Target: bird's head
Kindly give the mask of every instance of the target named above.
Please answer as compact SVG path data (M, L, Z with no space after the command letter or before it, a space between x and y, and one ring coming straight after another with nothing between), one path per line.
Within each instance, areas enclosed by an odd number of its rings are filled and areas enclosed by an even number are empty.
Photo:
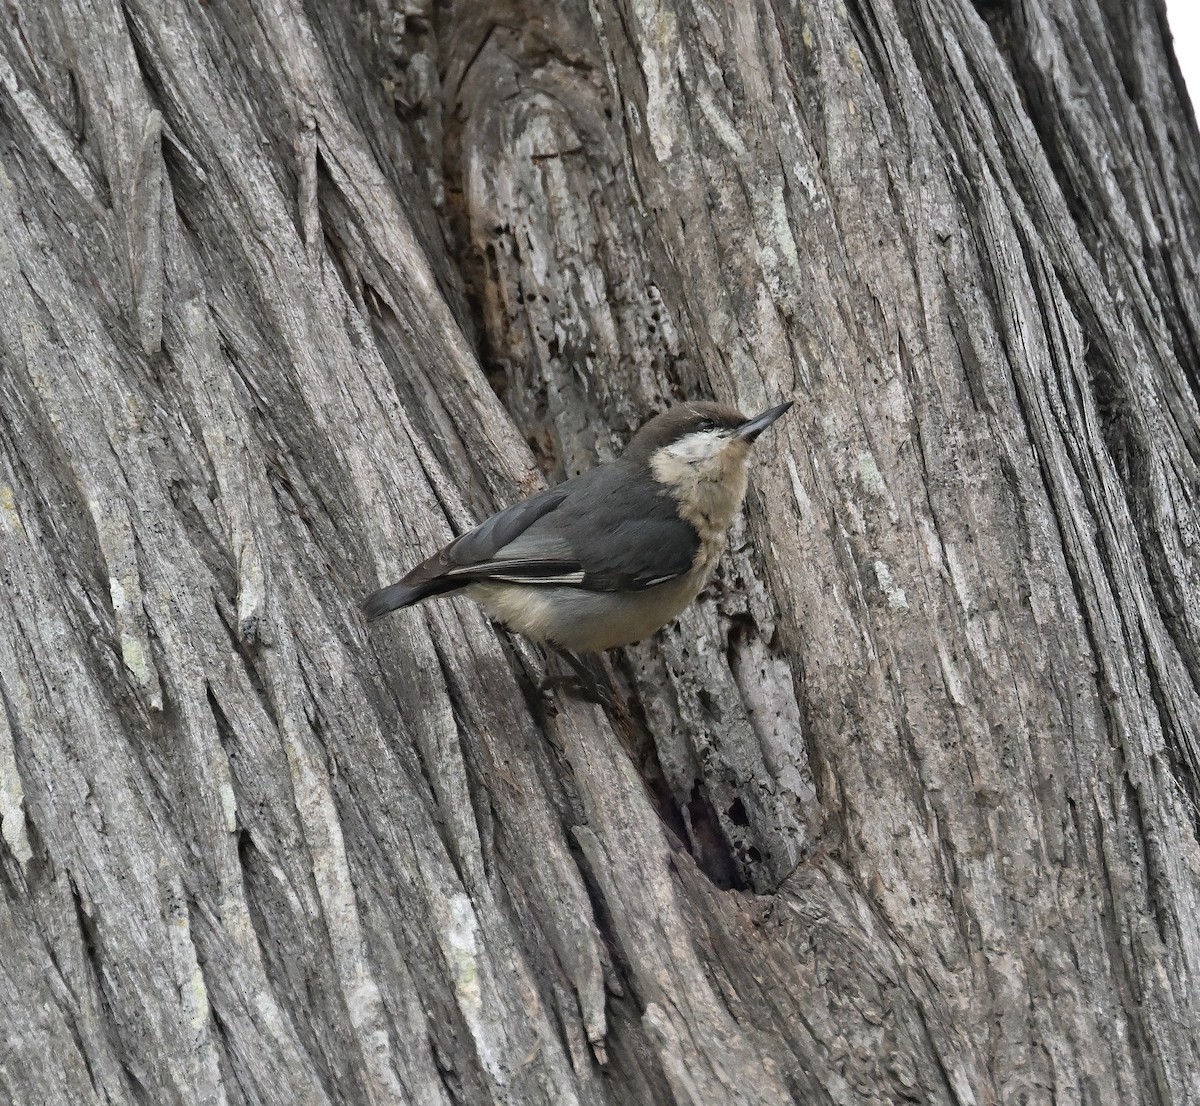
M749 447L760 434L793 405L788 401L750 419L734 408L712 402L694 402L677 405L654 417L641 428L630 442L625 455L632 460L650 464L661 463L669 457L674 463L702 470L725 467L732 460L743 462L748 457Z
M732 407L706 402L680 404L656 416L638 431L627 447L625 458L648 467L654 479L669 490L678 501L680 513L701 528L701 519L708 528L723 531L739 508L745 493L750 447L758 436L792 406L791 400L750 419Z

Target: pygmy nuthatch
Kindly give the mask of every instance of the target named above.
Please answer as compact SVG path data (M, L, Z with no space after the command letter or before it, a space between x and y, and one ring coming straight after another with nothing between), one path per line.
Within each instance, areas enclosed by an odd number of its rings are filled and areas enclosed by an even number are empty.
M461 590L514 631L577 652L599 651L642 640L678 615L705 585L724 547L727 530L745 497L751 443L793 405L789 400L750 420L733 408L706 402L685 403L655 416L634 435L621 457L500 511L416 567L399 582L371 593L362 604L369 620L430 597Z

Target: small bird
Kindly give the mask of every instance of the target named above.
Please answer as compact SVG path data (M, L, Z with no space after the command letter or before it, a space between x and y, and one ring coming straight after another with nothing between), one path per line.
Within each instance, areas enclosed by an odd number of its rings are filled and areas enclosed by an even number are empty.
M710 577L725 544L727 530L744 500L752 442L792 406L791 400L750 419L731 407L703 401L680 404L654 417L634 435L621 457L500 511L408 572L400 581L370 594L362 605L370 620L430 597L460 591L480 603L491 616L521 634L575 653L601 651L643 640L674 618L695 598Z

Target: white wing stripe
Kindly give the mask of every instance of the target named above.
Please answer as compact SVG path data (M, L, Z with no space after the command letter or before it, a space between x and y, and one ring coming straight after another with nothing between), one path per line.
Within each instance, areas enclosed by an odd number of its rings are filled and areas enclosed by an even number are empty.
M495 581L531 585L559 584L564 585L577 585L583 583L586 575L583 571L573 573L545 576L519 575L508 575L492 572L477 581L483 583Z

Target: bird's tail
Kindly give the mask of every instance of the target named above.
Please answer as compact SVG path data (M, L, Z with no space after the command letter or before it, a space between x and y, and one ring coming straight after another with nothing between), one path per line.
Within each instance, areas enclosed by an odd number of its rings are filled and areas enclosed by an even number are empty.
M462 581L448 581L444 579L434 579L416 583L401 581L375 591L366 597L362 603L362 609L367 620L371 622L394 610L412 605L424 599L462 586Z

